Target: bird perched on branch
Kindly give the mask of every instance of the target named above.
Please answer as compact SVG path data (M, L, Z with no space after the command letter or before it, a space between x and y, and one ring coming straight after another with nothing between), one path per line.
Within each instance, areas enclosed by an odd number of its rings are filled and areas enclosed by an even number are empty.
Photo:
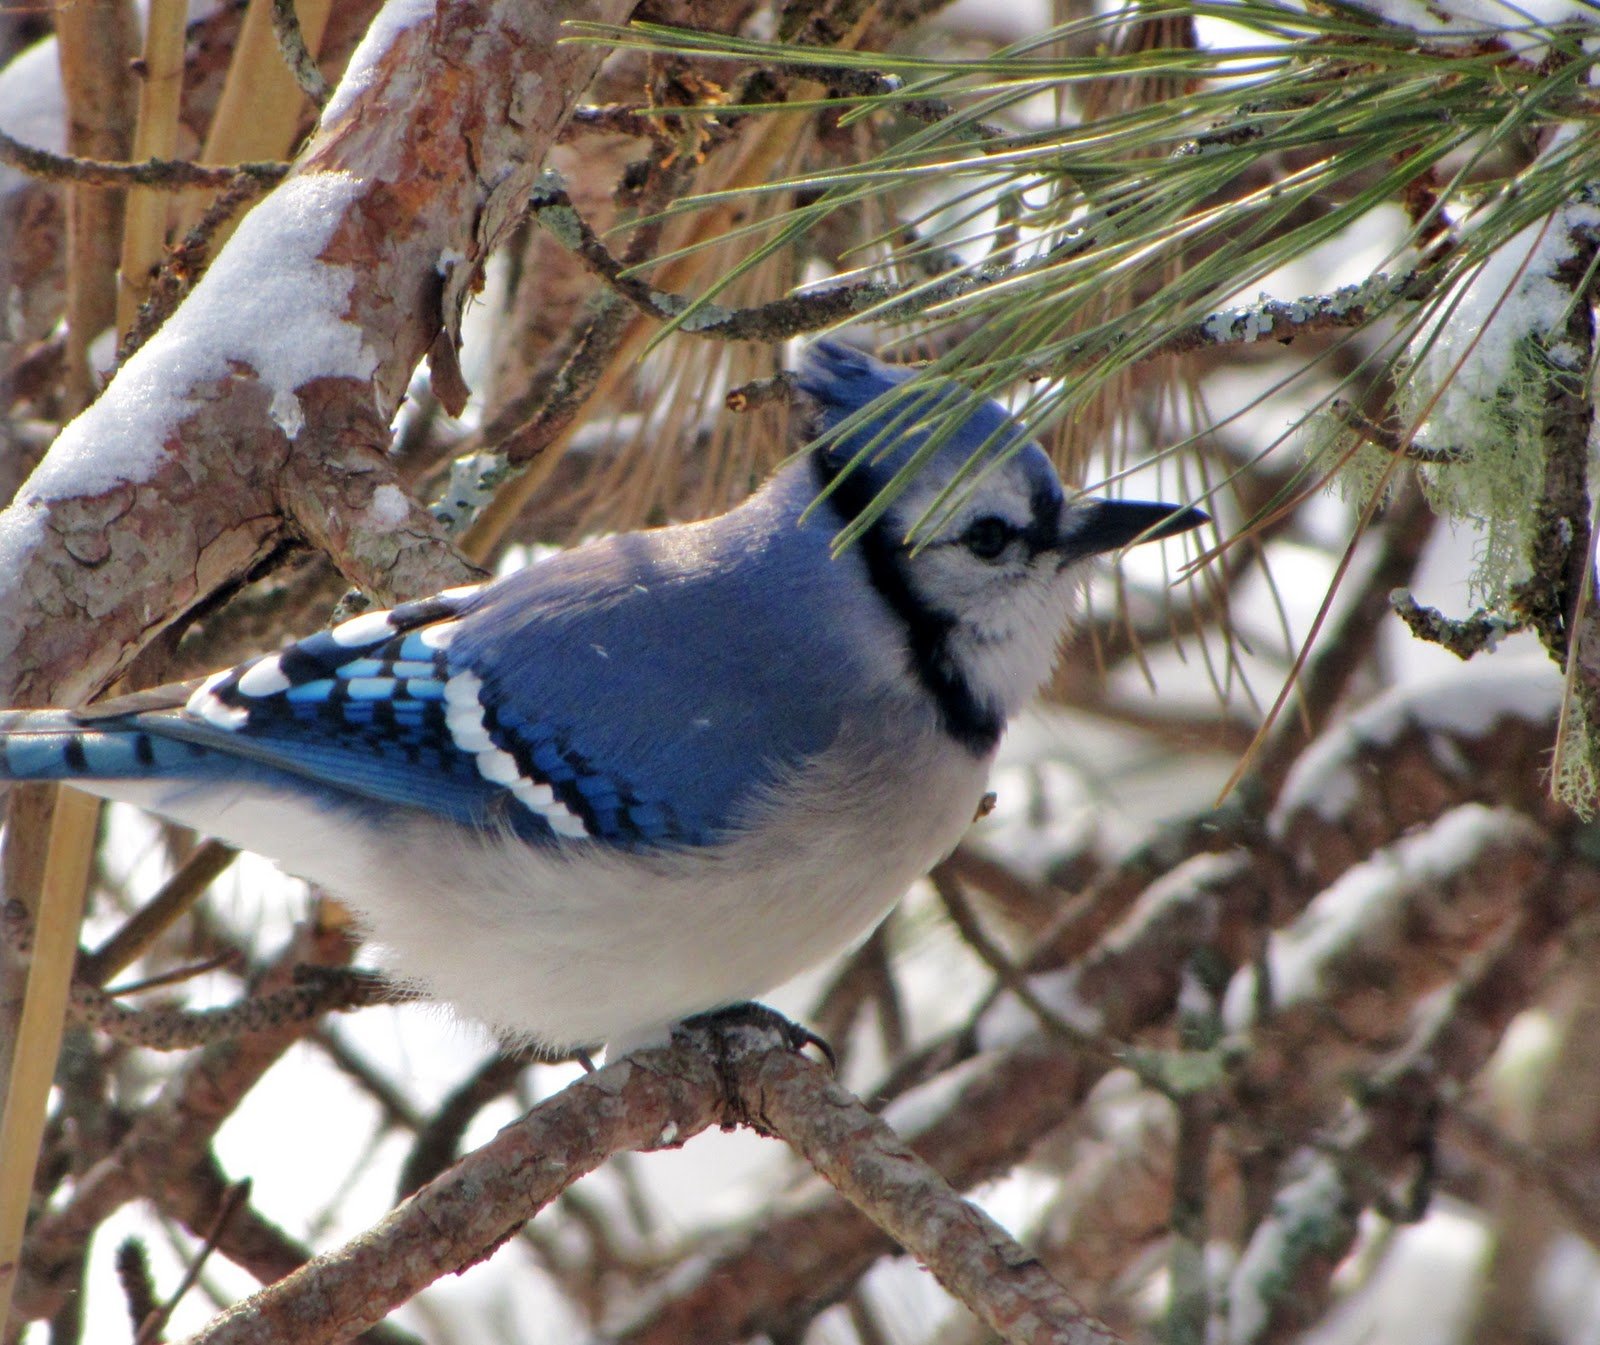
M878 401L914 373L823 340L810 348L796 382L816 406L824 436L735 510L703 522L610 536L498 580L364 615L205 680L87 709L0 713L0 778L66 780L259 853L351 904L392 952L397 970L480 1020L550 1048L645 1040L680 1018L766 991L870 929L914 880L952 849L975 815L1003 728L1048 676L1092 557L1198 526L1205 515L1179 506L1068 497L1045 454L1000 407L945 382L894 401ZM875 496L921 450L925 459L887 510L871 514ZM870 517L857 541L833 554L840 530Z

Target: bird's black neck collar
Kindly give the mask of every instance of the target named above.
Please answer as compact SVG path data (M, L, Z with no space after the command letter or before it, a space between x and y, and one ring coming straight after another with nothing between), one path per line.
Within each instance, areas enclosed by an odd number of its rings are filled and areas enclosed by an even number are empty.
M912 587L907 573L905 551L882 516L868 527L858 542L872 586L905 627L911 669L936 704L944 730L976 756L985 756L995 748L1005 723L999 711L979 698L953 659L949 646L956 619L927 603ZM840 476L840 466L822 451L812 453L813 470L819 491L833 485L825 503L843 528L858 518L876 494L865 471L856 470Z

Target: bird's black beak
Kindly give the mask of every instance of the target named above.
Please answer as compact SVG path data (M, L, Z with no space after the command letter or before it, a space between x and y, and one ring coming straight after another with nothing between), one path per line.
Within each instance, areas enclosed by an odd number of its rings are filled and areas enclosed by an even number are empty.
M1209 515L1193 507L1154 502L1095 499L1079 501L1069 512L1061 549L1069 555L1081 557L1119 550L1131 545L1174 536L1195 528L1209 521Z

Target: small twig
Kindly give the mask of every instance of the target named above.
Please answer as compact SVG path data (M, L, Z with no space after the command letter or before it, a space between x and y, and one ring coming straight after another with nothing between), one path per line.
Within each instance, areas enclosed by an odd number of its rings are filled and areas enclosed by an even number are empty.
M1069 1022L1041 999L1024 973L987 934L959 884L940 864L928 875L948 914L965 941L1003 984L1038 1020L1046 1031L1069 1042L1107 1067L1132 1066L1128 1051L1096 1034Z
M422 1187L456 1160L461 1140L472 1120L484 1106L510 1090L525 1068L538 1057L526 1050L496 1052L453 1090L418 1133L416 1140L403 1166L397 1185L397 1198L404 1198Z
M165 1303L142 1322L133 1345L154 1345L159 1339L176 1306L197 1281L204 1265L234 1214L249 1197L252 1182L246 1177L227 1190L213 1223L175 1290Z
M216 970L241 968L245 958L239 949L228 949L212 957L136 981L106 988L106 994L118 997L147 992L151 990L181 983Z
M659 135L659 120L649 115L643 104L610 104L597 106L585 106L577 108L562 129L559 139L563 143L576 138L579 132L620 134L653 140Z
M892 922L886 921L873 932L854 953L844 959L805 1017L824 1038L835 1044L840 1060L849 1060L853 1042L852 1026L867 1008L875 1009L887 1056L895 1059L903 1052L906 1033L903 1008L893 976L888 953L888 933Z
M891 288L878 282L867 282L780 300L751 309L732 310L713 303L702 304L694 314L680 323L682 331L724 339L774 341L825 327L892 296ZM636 308L665 322L679 318L690 306L689 299L657 289L638 277L626 273L627 267L609 251L573 205L564 187L548 173L530 196L530 216L579 259L595 275Z
M273 0L271 17L273 30L280 52L290 72L305 95L319 110L325 107L330 96L330 88L307 47L294 5L294 0Z
M1006 130L996 125L975 120L957 120L961 115L956 106L942 99L923 96L899 98L892 105L896 114L930 125L951 122L949 129L959 132L959 138L992 151L1013 149L1031 137ZM833 97L842 94L854 99L871 99L879 102L893 98L904 88L900 77L849 67L798 64L788 68L793 75L825 85Z
M127 967L152 945L156 938L194 904L218 876L230 865L237 852L215 840L199 845L163 884L154 897L93 952L80 955L77 974L79 980L93 986L102 986L113 976Z
M415 1132L422 1127L425 1119L408 1097L385 1077L374 1064L348 1043L331 1022L323 1022L309 1034L308 1040L316 1044L336 1067L342 1071L377 1104L381 1111L383 1126Z
M768 405L788 403L793 397L796 387L794 376L784 370L771 378L757 379L730 389L725 396L725 404L730 411L737 413L747 413Z
M1330 413L1364 441L1391 453L1402 454L1414 462L1435 465L1449 465L1466 461L1467 453L1459 448L1433 448L1417 443L1400 430L1378 424L1367 417L1347 400L1338 397L1329 404Z
M184 160L149 159L141 162L120 162L90 159L48 151L24 144L0 130L0 163L36 177L103 187L143 186L173 190L226 189L241 174L262 185L274 184L285 176L290 165L282 162L260 161L221 166L207 166Z
M250 998L237 1004L209 1010L164 1009L135 1011L122 1005L106 992L80 982L73 985L70 1008L74 1020L123 1042L157 1050L181 1050L253 1033L272 1031L289 1024L309 1022L328 1012L405 1001L415 995L376 974L347 968L297 967L295 987Z
M1416 638L1443 647L1465 661L1482 652L1493 651L1502 639L1524 628L1524 621L1479 609L1463 620L1446 617L1439 609L1419 603L1409 589L1401 587L1392 591L1389 597L1391 608L1406 624Z
M899 77L857 68L798 62L783 68L787 76L820 84L845 112L853 101L870 99L880 104L889 103L894 114L925 124L952 123L948 128L957 138L992 151L1012 149L1032 138L989 123L961 118L960 109L946 100L930 97L898 97L905 85ZM578 108L569 125L624 132L631 135L656 136L661 110L638 103ZM769 69L756 72L746 84L746 91L768 85L774 73ZM727 117L731 109L718 105L714 115Z

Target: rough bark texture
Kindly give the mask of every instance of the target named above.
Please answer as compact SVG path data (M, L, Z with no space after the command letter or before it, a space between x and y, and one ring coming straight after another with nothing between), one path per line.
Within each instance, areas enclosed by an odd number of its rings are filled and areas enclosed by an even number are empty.
M338 544L337 559L349 578L382 598L396 599L467 577L465 566L450 562L430 517L412 505L401 520L371 506L378 487L393 482L383 458L388 423L419 360L465 300L473 271L517 214L545 151L599 62L598 49L557 43L559 21L570 16L619 21L630 7L621 0L573 8L482 1L443 3L433 20L402 30L345 112L317 133L297 167L296 174L352 173L363 183L322 254L326 263L353 267L357 276L338 316L357 327L375 365L371 380L341 377L301 390L306 419L291 442L271 415L271 397L247 363L204 385L175 388L186 409L167 438L167 459L146 477L54 501L37 518L25 503L0 516L0 547L7 561L0 589L0 700L14 704L82 701L115 676L156 633L246 572L289 535ZM104 402L85 412L87 433L110 462L123 446ZM309 313L308 341L329 315ZM247 309L251 294L229 297Z

